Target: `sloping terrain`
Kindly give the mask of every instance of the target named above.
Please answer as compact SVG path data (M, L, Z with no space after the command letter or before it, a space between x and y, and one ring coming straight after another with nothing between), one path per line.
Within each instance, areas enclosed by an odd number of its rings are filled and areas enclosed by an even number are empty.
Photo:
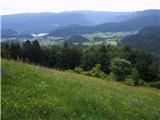
M151 27L146 27L143 29L139 31L140 32L134 35L129 36L125 38L121 41L121 45L125 45L127 44L133 46L135 48L136 48L152 52L159 53L160 53L160 27L156 26L149 26Z
M82 33L89 33L93 31L95 32L99 31L103 32L112 31L110 32L121 31L129 31L142 29L143 27L151 25L155 25L159 24L160 20L160 11L159 9L155 10L148 10L132 12L115 12L85 11L73 11L58 13L27 13L21 14L3 15L1 16L2 20L2 29L12 29L18 32L26 33L33 33L50 32L50 31L54 32L53 35L57 35L57 36L62 34L61 32L65 32L67 33L63 33L65 36L65 34ZM80 27L73 28L72 25L79 25ZM62 27L67 26L69 26L65 29ZM93 29L92 26L96 26ZM91 27L86 27L86 26L90 26ZM59 29L61 30L59 33Z
M89 42L89 39L86 38L80 35L74 35L72 36L66 40L66 43L71 44L81 44L85 42Z
M144 28L144 27L153 26L160 26L160 16L158 13L157 15L153 15L137 16L135 17L126 21L117 23L115 22L106 23L94 26L86 26L74 25L68 26L64 28L56 29L58 30L54 30L48 35L53 36L65 36L77 34L86 34L100 32L119 32L134 31L138 31Z
M45 68L33 65L26 64L14 61L2 60L2 97L1 101L2 109L2 119L5 120L55 120L128 120L143 120L141 119L150 120L158 120L160 117L160 91L154 89L139 87L132 87L116 82L107 81L95 78L77 74L68 72L63 72Z
M108 12L90 11L67 11L69 12L55 13L30 13L20 14L4 15L0 16L2 17L2 28L5 29L11 29L15 30L19 32L24 32L28 31L35 32L45 32L56 29L58 27L75 24L82 25L94 25L101 24L107 22L117 22L123 21L129 17L130 19L130 16L134 16L132 12ZM117 19L118 17L119 19ZM120 18L119 17L120 15Z

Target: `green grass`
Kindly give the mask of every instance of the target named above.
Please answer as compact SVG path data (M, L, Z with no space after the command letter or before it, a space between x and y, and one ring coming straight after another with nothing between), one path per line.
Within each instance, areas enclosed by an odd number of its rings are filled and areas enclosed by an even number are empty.
M91 77L81 75L67 72L63 72L45 68L37 66L20 63L14 61L2 60L2 97L1 101L2 109L2 120L159 120L160 116L160 91L155 89L139 87L133 87L129 86L116 82L112 82L99 79Z

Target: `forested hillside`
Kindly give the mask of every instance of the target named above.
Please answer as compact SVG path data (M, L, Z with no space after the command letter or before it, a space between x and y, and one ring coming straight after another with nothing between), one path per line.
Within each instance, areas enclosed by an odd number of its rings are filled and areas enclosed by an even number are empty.
M1 32L1 38L14 38L18 39L25 38L33 38L33 36L29 34L25 33L20 33L14 30L10 29L2 29Z
M126 12L108 12L88 11L74 11L58 13L27 13L21 14L7 15L1 16L2 20L2 29L12 29L18 32L26 32L33 33L48 32L69 26L69 27L66 31L66 32L72 28L72 26L70 29L70 25L91 26L97 26L94 28L94 32L97 31L123 31L130 30L128 31L134 30L138 30L147 25L158 25L157 20L159 20L160 11L158 10L144 10L146 11ZM75 33L83 33L85 28L89 33L91 29L86 29L85 26L82 30L78 28L77 32ZM107 24L103 24L104 23L108 23ZM73 29L76 31L77 27L76 29ZM100 25L98 24L102 24L102 25ZM121 23L119 24L116 23Z
M130 19L126 21L118 23L113 23L115 22L110 23L106 23L94 26L84 26L74 25L63 28L61 28L50 33L51 37L52 35L55 36L66 36L76 34L83 34L99 32L116 32L133 31L138 31L144 28L144 27L151 26L160 26L160 14L156 14L158 15L151 15L137 16Z
M65 42L70 45L79 44L81 44L85 42L89 42L90 41L86 38L80 35L72 35L74 36L69 37Z
M138 48L144 50L151 51L149 52L154 52L159 54L160 52L160 27L152 26L154 27L147 27L138 32L136 35L132 35L127 37L121 41L121 44L124 45L128 44L129 45L133 46L134 48Z

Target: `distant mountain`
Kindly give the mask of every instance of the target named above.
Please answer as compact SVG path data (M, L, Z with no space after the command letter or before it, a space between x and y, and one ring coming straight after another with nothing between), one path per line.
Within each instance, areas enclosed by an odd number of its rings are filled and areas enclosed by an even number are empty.
M58 29L54 30L49 33L49 36L69 36L79 34L83 34L92 33L96 32L95 31L94 27L95 28L94 26L84 26L76 25L72 25L70 26L65 27Z
M14 37L18 34L17 32L11 29L2 29L1 34L2 39L3 38Z
M151 15L137 16L129 20L119 23L107 23L99 25L96 26L95 29L102 32L111 32L126 31L132 31L139 30L147 26L160 26L160 14L156 14L158 15Z
M66 43L71 44L81 44L85 42L89 42L90 41L86 38L80 35L74 35L72 36L65 41Z
M73 11L73 13L80 13L84 14L85 18L90 21L93 25L96 25L108 22L121 22L129 19L133 17L134 17L134 12L114 12L98 11Z
M51 32L50 35L57 36L64 36L78 34L90 33L101 32L115 32L132 31L137 31L144 28L144 27L151 26L160 26L160 10L149 10L141 12L136 12L131 18L125 21L117 23L116 22L100 24L101 25L91 26L90 27L88 26L72 25L67 27L58 29Z
M2 25L2 29L13 29L19 32L26 32L35 33L46 32L60 28L63 26L67 26L75 24L77 25L86 26L93 26L104 23L115 22L117 23L125 21L130 19L138 15L145 14L142 12L110 12L90 11L68 11L70 12L54 13L28 13L20 14L6 15L2 15L1 17ZM152 12L149 11L145 12L147 14L150 12L151 15L156 14L157 10L152 10Z
M91 25L89 21L86 19L85 18L83 14L79 13L44 13L27 13L25 14L19 14L9 15L5 15L1 17L2 19L2 28L5 29L13 29L19 32L46 32L52 30L53 30L59 27L73 24L86 25Z
M33 36L29 34L25 33L16 32L15 30L9 29L2 29L1 32L1 38L13 38L11 39L16 38L14 39L27 38L25 39L29 38L32 38Z
M87 32L88 33L99 31L105 32L108 31L119 31L138 30L149 25L155 25L159 22L160 10L144 10L146 11L130 12L109 12L89 11L74 11L58 13L26 13L22 14L4 15L1 16L2 28L3 29L12 29L18 32L33 33L41 33L45 32L53 31L58 35L60 31L64 31L64 35L68 34L83 33ZM87 26L92 26L90 27Z
M147 27L143 29L136 34L137 35L132 35L127 37L121 41L121 45L125 45L127 44L133 46L133 47L145 50L152 52L160 53L160 27L152 26L148 27Z

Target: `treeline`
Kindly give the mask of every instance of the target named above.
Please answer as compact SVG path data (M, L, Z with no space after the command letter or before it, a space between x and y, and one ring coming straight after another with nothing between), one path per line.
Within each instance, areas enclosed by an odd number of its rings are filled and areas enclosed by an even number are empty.
M70 46L65 43L63 47L62 46L58 46L42 47L40 46L37 40L33 41L31 41L27 40L27 41L22 44L24 45L20 45L17 43L10 43L12 44L5 43L1 43L1 54L2 58L12 59L16 60L18 59L23 61L32 63L37 64L51 68L59 69L62 70L66 70L70 69L80 73L86 73L94 76L101 77L112 74L115 78L116 80L123 81L128 78L134 80L134 82L135 86L141 80L148 82L154 82L160 80L160 65L159 58L147 52L135 49L129 46L125 46L121 48L117 48L112 46L107 46L103 45L87 47Z

